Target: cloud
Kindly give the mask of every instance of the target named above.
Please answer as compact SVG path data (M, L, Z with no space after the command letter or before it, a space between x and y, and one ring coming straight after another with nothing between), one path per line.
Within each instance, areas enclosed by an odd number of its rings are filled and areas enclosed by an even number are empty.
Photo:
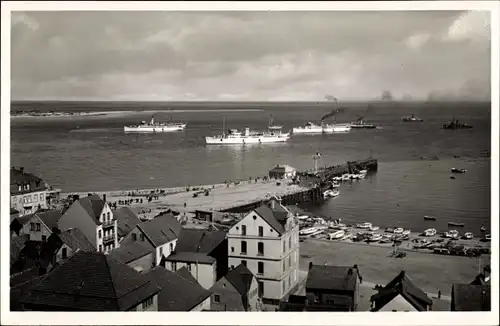
M456 94L479 94L484 88L489 90L490 56L489 15L481 12L438 11L388 12L155 12L17 12L12 14L12 99L193 100L322 100L326 94L331 94L340 99L369 99L380 96L382 90L389 89L397 97L408 93L414 98L425 98L429 92L447 91Z

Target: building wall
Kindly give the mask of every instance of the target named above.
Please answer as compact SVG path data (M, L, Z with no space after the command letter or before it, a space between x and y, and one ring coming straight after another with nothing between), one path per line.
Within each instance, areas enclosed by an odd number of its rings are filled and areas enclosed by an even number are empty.
M38 204L42 208L48 208L47 203L47 190L42 190L44 191L39 191L18 195L11 196L11 208L14 208L19 211L19 216L21 216L34 213L38 208ZM31 205L32 209L25 209L24 207L25 203Z
M158 311L158 295L154 295L152 298L153 300L152 305L149 306L143 309L142 302L135 307L130 310L133 311Z
M198 311L207 310L211 310L211 297L209 296L203 301L202 302L192 309L189 311Z
M155 262L156 266L160 264L163 255L166 258L171 255L171 254L175 249L177 241L177 239L174 240L166 243L156 248L155 253Z
M62 232L72 228L76 228L80 229L83 234L88 238L90 242L94 244L98 250L98 245L103 243L98 241L96 228L97 226L93 219L92 219L81 205L77 202L74 202L68 209L61 218L58 223L59 228Z
M211 296L211 307L212 311L258 311L258 289L257 280L254 278L247 294L248 304L247 310L245 309L242 296L227 279L223 277L209 290L214 293ZM215 298L216 294L219 298L218 302L216 302Z
M409 311L407 312L417 311L405 298L400 295L398 295L378 311L382 312L401 311Z
M277 232L270 227L257 213L251 212L229 230L228 235L228 265L234 267L239 265L242 261L246 261L247 268L261 281L264 283L264 298L275 299L280 299L288 293L298 283L299 255L299 228L294 218L289 218L285 228L286 232L280 236ZM262 242L264 246L264 255L258 255L258 242ZM241 242L246 240L247 246L247 254L241 253ZM259 275L258 271L258 262L264 262L264 273ZM242 226L246 225L246 235L242 235ZM259 236L259 226L263 227L263 236Z
M153 252L150 253L140 258L130 262L127 265L139 271L139 270L135 268L140 268L142 269L141 273L146 273L150 270L151 270L154 264L154 257Z
M214 285L216 281L217 263L209 264L202 264L179 262L175 262L167 261L165 268L168 270L175 272L185 266L190 270L191 274L198 282L201 286L208 290Z
M52 230L51 230L42 222L38 216L34 215L28 222L24 224L22 230L21 228L20 234L28 234L30 238L28 239L35 241L42 241L42 237L45 236L46 241L52 233ZM40 231L36 231L37 229L37 224L41 225L40 226ZM31 226L33 222L34 224L34 230L31 229Z
M96 248L99 248L99 244L103 246L103 251L108 254L112 250L119 247L118 237L117 232L118 225L117 221L114 217L114 213L113 212L107 203L104 206L99 218L100 222L104 223L107 221L114 220L113 227L105 227L102 225L98 226L98 229L96 230L97 244ZM111 235L115 239L111 242L104 243L103 238ZM99 239L98 232L100 229L102 232L102 237Z
M56 254L56 263L57 263L63 260L63 254L63 249L66 249L66 258L64 258L65 259L69 258L70 257L74 254L73 250L65 244L64 243Z

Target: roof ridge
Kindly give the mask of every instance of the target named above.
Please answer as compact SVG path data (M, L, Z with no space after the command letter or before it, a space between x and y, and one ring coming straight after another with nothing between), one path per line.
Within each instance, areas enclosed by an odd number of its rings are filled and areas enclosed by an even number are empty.
M115 288L115 284L113 278L113 277L111 274L111 267L108 262L108 258L110 258L111 257L107 257L104 253L103 255L103 259L104 257L107 272L111 281L112 286L113 296L114 298L118 299L117 294L117 292Z

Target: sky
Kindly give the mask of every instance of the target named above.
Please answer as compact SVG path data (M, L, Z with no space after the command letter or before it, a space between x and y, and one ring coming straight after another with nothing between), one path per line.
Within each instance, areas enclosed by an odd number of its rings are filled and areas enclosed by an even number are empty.
M481 100L490 98L490 13L478 11L427 11L341 12L327 11L305 12L85 12L32 12L12 12L11 28L11 100L56 100L223 101L323 101L328 94L340 100L367 100L379 98L384 90L391 92L394 98L422 99L433 98L453 98Z

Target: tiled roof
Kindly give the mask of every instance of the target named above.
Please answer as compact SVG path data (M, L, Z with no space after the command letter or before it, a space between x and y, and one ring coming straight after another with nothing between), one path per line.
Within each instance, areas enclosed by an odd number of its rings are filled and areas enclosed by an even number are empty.
M24 304L35 304L73 311L125 311L134 307L143 301L159 292L160 287L127 265L119 263L110 257L101 253L93 253L79 251L46 276L38 285L34 286L31 292L21 300Z
M52 231L52 229L58 225L58 222L62 216L61 211L59 210L54 209L50 210L46 210L40 211L35 213L36 217L37 215L41 221Z
M35 213L31 214L29 214L14 218L19 222L20 225L24 225L30 221L35 215Z
M209 254L220 244L226 239L226 231L211 231L200 229L191 229L185 228L180 231L178 242L177 241L175 250L179 252L199 252Z
M157 266L144 275L148 279L160 285L161 290L158 296L158 311L189 311L208 298L212 294L197 283L178 274L167 270L161 266Z
M118 223L118 228L117 233L119 237L124 237L130 233L141 221L137 216L130 208L125 206L126 207L121 207L113 211L113 216L117 219Z
M454 284L452 287L452 311L491 311L491 289L490 285L483 285L461 284Z
M95 247L89 239L82 233L80 229L76 228L72 228L58 234L58 236L64 244L65 244L73 250L91 251L92 252L96 251Z
M90 196L82 198L76 201L74 204L79 204L88 214L94 221L96 224L100 224L99 220L100 216L101 213L105 205L105 202L99 196L94 194Z
M120 247L115 249L111 251L110 256L119 262L125 264L129 263L145 256L151 253L155 250L153 246L147 241L135 241L125 244L121 245Z
M306 287L307 290L312 289L324 289L346 291L354 291L358 275L356 269L352 267L336 266L313 265L309 270L307 278ZM350 269L352 273L349 273Z
M193 281L191 282L199 283L196 279L187 268L188 267L184 266L176 271L176 273L188 280Z
M225 275L225 279L231 283L236 289L241 296L247 294L250 289L254 276L252 272L244 265L240 264L235 268L230 271Z
M172 214L166 214L154 218L154 219L138 224L137 227L141 229L146 236L152 243L156 247L160 246L164 244L172 241L178 238L181 230L182 226Z
M403 271L376 294L371 297L371 301L375 301L375 306L374 311L377 311L383 307L398 295L403 296L413 307L419 311L426 311L428 306L432 305L432 300L427 295L427 294L414 285L404 271Z
M286 224L286 220L289 212L276 202L274 209L271 209L270 205L263 204L254 211L262 218L277 232L281 235L286 232L284 226Z
M216 262L216 260L212 257L204 253L181 252L175 252L167 257L165 260L167 261L176 262L196 263L205 264L212 264Z
M21 170L19 169L11 168L10 173L10 184L27 183L37 181L41 181L42 179L38 177L31 173L25 172L21 172Z

